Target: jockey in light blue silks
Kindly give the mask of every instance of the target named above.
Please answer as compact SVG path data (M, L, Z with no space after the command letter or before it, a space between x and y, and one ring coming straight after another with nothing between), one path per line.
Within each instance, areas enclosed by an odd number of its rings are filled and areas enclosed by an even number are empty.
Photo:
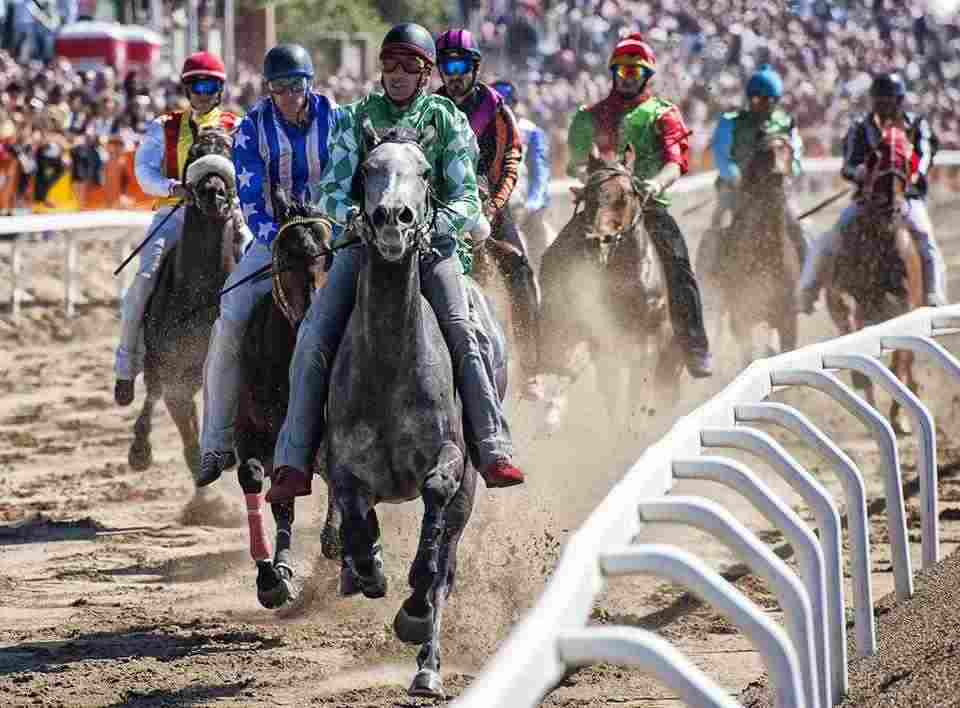
M275 47L267 53L264 62L264 77L269 96L260 100L242 121L234 137L234 160L242 212L256 239L226 283L226 288L271 263L271 245L278 229L273 212L272 197L275 189L280 188L293 198L305 201L317 201L316 187L328 160L328 139L330 115L333 107L327 98L310 90L314 71L309 53L299 45L288 44ZM240 378L240 351L246 326L256 302L272 288L270 278L255 282L248 282L224 296L220 302L221 313L214 326L204 372L204 401L201 464L197 484L203 486L211 483L236 462L234 447L234 424L237 412Z
M708 271L717 265L718 241L722 236L726 215L733 215L742 174L758 143L768 136L783 135L789 138L793 152L793 177L800 176L802 168L803 143L794 119L778 104L785 93L782 78L770 65L762 65L750 78L746 87L748 106L744 109L723 113L716 127L711 140L712 151L718 174L716 208L713 215L711 232L706 243L708 249L707 256L702 256L701 267ZM800 262L804 261L808 248L808 238L797 217L793 200L788 197L786 208L787 233L797 250Z
M865 177L867 157L881 141L883 123L896 118L904 124L919 159L913 183L908 190L906 222L917 243L923 266L925 301L928 306L946 305L946 266L936 240L926 205L928 177L939 142L925 116L904 110L903 104L907 85L898 73L883 72L875 76L870 90L874 109L868 114L855 119L844 140L842 176L857 185L858 193ZM825 280L829 278L834 256L838 248L841 235L855 220L860 206L856 197L841 214L835 226L818 239L804 266L798 294L798 308L810 315Z

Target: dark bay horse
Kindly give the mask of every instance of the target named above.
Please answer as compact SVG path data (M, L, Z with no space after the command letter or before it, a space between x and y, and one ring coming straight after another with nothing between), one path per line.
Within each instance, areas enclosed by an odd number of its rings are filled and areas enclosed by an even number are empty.
M285 605L293 596L293 570L290 555L296 501L271 504L271 509L276 525L275 554L272 558L263 523L262 511L264 479L272 473L276 440L285 417L289 398L289 370L298 330L314 294L322 288L326 280L326 265L332 234L330 221L316 208L290 199L280 190L273 197L273 211L280 228L272 247L272 291L263 297L254 308L243 340L241 352L241 380L236 432L236 445L239 459L238 478L246 498L250 536L250 551L258 569L257 583L258 599L264 607L274 609ZM332 496L328 493L328 514L322 537L322 547L325 557L339 558L339 513Z
M712 235L720 240L719 244L701 245L701 249L712 247L717 248L715 263L697 273L708 295L704 298L713 312L714 330L711 340L716 344L721 340L723 317L729 314L731 332L739 346L742 366L749 365L754 359L771 353L769 330L761 346L756 345L756 329L761 326L777 331L780 352L792 350L797 345L798 317L793 296L802 265L801 256L787 234L787 202L786 183L792 172L794 156L789 137L781 134L761 136L754 154L745 166L731 225L725 232Z
M231 138L220 130L207 130L200 133L190 150L185 169L186 183L189 193L182 238L165 257L158 274L157 286L148 304L144 320L145 361L144 372L147 393L143 408L134 426L134 440L127 455L132 469L145 469L152 464L151 430L155 406L162 397L181 435L186 463L194 476L199 468L199 426L194 396L201 388L203 364L207 353L209 336L216 317L220 289L240 258L240 233L234 224L233 205L236 196L235 177L231 160Z
M411 695L440 697L444 695L440 671L440 632L442 613L455 580L458 543L473 510L477 473L469 462L462 417L451 357L433 310L421 293L421 268L432 256L430 244L436 209L443 208L432 198L429 186L430 161L425 157L438 133L432 122L419 134L403 130L391 130L381 139L367 129L367 157L363 164L363 235L367 260L360 273L354 309L333 364L328 402L327 473L342 513L342 591L360 591L368 598L384 597L387 589L376 504L423 500L424 510L418 548L407 578L412 591L398 611L393 625L396 636L406 643L422 645L417 660L419 668L408 691ZM503 334L475 283L463 279L488 357L487 366L504 395L506 358Z
M651 372L655 383L664 386L673 385L680 374L681 360L672 343L664 275L661 264L643 225L643 201L633 175L634 152L628 147L623 163L603 160L595 147L587 164L588 175L584 188L574 190L577 205L573 216L542 257L541 273L543 300L541 319L541 367L546 374L556 374L559 381L547 397L547 428L558 428L566 405L567 389L579 378L592 358L612 419L617 419L618 400L625 389L633 402L649 399ZM627 388L620 385L624 368L631 379Z
M917 245L907 226L904 215L908 207L906 193L911 183L914 155L913 145L903 128L894 123L884 127L881 142L866 160L866 176L856 219L843 232L826 291L826 300L831 317L842 335L919 308L923 303L923 269ZM913 391L918 390L912 367L913 352L898 350L893 355L892 368L897 377ZM911 426L895 400L890 411L891 422L897 433L908 433ZM872 381L860 375L853 375L854 384L865 392L868 402L874 406L875 400Z

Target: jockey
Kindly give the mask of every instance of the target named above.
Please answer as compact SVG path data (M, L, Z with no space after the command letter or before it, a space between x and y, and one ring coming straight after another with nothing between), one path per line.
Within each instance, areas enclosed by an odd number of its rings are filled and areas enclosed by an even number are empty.
M450 29L436 39L439 71L444 85L437 93L454 101L466 115L477 139L479 151L478 177L484 178L489 186L489 197L483 207L484 215L491 227L491 236L516 248L517 255L500 259L499 264L509 283L515 330L537 332L539 292L534 273L529 261L526 241L519 231L508 208L511 195L516 184L523 156L520 130L513 112L499 93L477 79L482 55L470 31L463 29ZM532 376L538 364L535 349L529 357L534 360L522 362L527 373ZM528 393L535 397L536 383L533 379L527 383Z
M711 141L714 159L719 175L717 185L717 207L713 216L713 240L716 247L718 231L722 228L725 215L733 213L742 170L750 158L758 140L771 135L784 135L789 138L793 149L793 176L801 175L803 143L793 118L777 105L783 95L783 83L779 74L770 65L762 65L751 77L745 89L749 104L746 109L724 113L716 127ZM786 212L787 231L797 250L801 264L805 259L809 243L792 202L788 200ZM715 250L707 261L710 266L715 264Z
M239 119L236 115L220 108L226 77L225 66L219 58L207 52L200 52L188 56L183 65L180 78L190 104L189 109L165 114L150 123L135 156L135 174L140 187L146 194L158 197L155 215L147 232L153 236L141 252L138 272L123 298L120 341L116 352L115 371L115 402L121 406L129 405L134 399L134 380L143 367L142 322L163 257L180 239L186 209L177 207L188 194L182 180L184 164L198 130L215 126L231 133Z
M448 98L425 93L437 55L433 38L425 28L409 22L394 26L385 36L380 51L382 93L373 93L335 111L331 119L330 161L320 183L320 204L331 218L342 223L355 211L354 177L363 161L362 125L368 121L377 132L394 127L419 128L433 123L440 131L426 153L432 165L431 186L447 207L437 215L432 245L437 255L421 260L422 292L433 308L452 357L472 447L478 452L479 470L489 487L505 487L524 482L523 472L513 466L510 434L497 394L481 359L477 336L468 314L468 305L457 250L468 227L481 218L474 167L478 157L477 142L466 118ZM366 255L360 244L337 251L324 289L315 297L301 326L291 368L291 392L287 416L277 442L274 480L266 500L276 502L311 493L312 461L322 436L329 375L333 360L351 314L358 277Z
M935 238L926 203L928 184L927 177L938 147L938 141L925 117L905 110L903 106L907 86L899 73L884 72L875 76L870 91L873 102L872 112L854 120L844 140L842 176L857 185L858 191L854 199L841 214L835 226L818 238L805 263L798 292L798 308L810 315L826 278L842 233L856 218L860 206L858 199L865 175L867 155L879 144L884 123L896 119L900 120L912 141L918 160L912 183L908 190L906 222L917 243L923 266L925 297L927 306L940 306L946 304L946 266Z
M684 237L677 223L667 209L670 203L664 191L689 169L689 132L677 107L669 101L653 95L649 83L656 70L656 59L653 51L639 34L632 34L619 41L608 63L613 76L613 90L610 96L594 106L580 109L574 118L569 131L571 157L568 172L575 176L594 143L603 151L617 150L631 144L636 154L634 171L642 190L649 199L644 215L644 223L662 263L669 293L671 319L675 337L685 352L687 369L696 378L712 376L712 364L703 318L699 289L692 270Z
M242 212L256 239L226 282L227 288L271 262L271 245L278 231L274 216L272 197L278 187L296 199L316 201L320 196L316 186L328 162L328 139L332 105L327 98L311 89L314 71L310 54L301 45L281 44L269 50L264 57L263 74L268 95L260 100L243 119L235 135L233 157L236 169ZM234 451L234 424L238 405L241 344L248 320L256 303L272 288L268 278L257 282L249 282L225 295L220 301L220 315L214 326L204 370L204 400L201 467L197 482L198 486L209 484L236 462Z
M549 203L549 187L551 171L550 162L550 140L546 132L526 117L519 117L518 121L524 161L528 173L527 192L524 196L524 219L521 225L523 232L529 235L535 231L541 234L545 233L544 215ZM503 97L504 102L515 112L518 104L517 88L511 81L499 80L492 84L492 88ZM546 244L545 235L537 241Z

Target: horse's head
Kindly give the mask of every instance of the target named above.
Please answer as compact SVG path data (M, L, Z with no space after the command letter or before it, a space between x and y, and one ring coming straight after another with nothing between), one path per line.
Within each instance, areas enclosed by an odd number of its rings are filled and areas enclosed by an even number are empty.
M191 197L191 201L202 214L210 219L226 220L229 216L236 197L236 182L235 169L231 158L232 140L228 134L219 129L207 129L199 133L188 154L185 170L185 184Z
M768 133L761 131L756 147L744 170L744 180L747 185L782 185L783 180L792 174L794 155L793 147L788 135Z
M277 190L273 197L274 214L280 227L272 247L272 275L274 300L293 327L297 327L304 317L314 293L324 286L326 279L326 268L332 236L331 222L318 208L290 198L281 190Z
M640 221L644 204L633 174L635 154L629 146L621 163L614 158L603 159L595 145L591 152L587 166L587 177L584 187L572 189L579 210L582 206L582 218L584 225L584 236L591 250L595 250L601 262L606 265L612 252L625 236L633 232Z
M864 202L868 209L875 211L899 211L906 199L906 194L912 182L916 169L918 159L911 140L903 128L896 124L890 124L883 128L881 141L867 157L863 193Z
M388 262L401 262L419 248L429 246L429 185L431 166L424 151L437 136L436 126L430 125L421 133L408 129L393 129L378 137L368 123L364 128L367 151L367 157L362 166L363 194L363 213L366 224L365 237L375 252Z

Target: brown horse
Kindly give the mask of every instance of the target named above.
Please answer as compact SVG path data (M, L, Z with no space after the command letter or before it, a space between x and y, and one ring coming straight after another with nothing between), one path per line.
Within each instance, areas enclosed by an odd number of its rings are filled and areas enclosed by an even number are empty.
M557 375L557 382L547 399L547 428L558 428L566 402L567 390L581 375L592 358L611 418L616 420L619 398L625 389L634 403L649 398L648 372L656 361L655 382L666 386L675 381L680 371L680 359L672 344L663 269L643 225L644 202L633 175L634 152L628 147L623 162L602 160L595 147L588 162L585 187L573 190L577 204L573 216L544 254L542 262L541 371ZM620 384L624 368L629 373L630 383L626 388ZM584 357L584 345L590 357Z
M199 425L194 397L200 389L210 333L218 312L219 292L240 258L239 229L235 228L232 206L237 196L230 160L232 139L220 130L208 130L200 133L190 150L184 172L187 176L194 161L207 157L222 158L211 163L224 166L220 170L204 169L194 183L186 179L189 192L182 237L179 242L165 257L160 269L156 288L148 304L144 320L145 363L144 372L147 394L142 411L134 425L134 438L128 456L132 469L145 469L152 464L151 430L155 406L162 397L181 435L186 463L194 476L199 470Z
M826 300L831 317L842 334L847 334L918 308L923 304L923 271L918 249L904 219L907 202L906 194L912 180L914 153L912 144L901 125L891 124L884 128L881 142L866 161L866 175L855 219L843 232L826 293ZM913 353L899 350L893 354L892 368L897 377L913 391L918 390L912 367ZM898 433L907 434L910 427L898 403L894 401L889 412L893 426ZM873 386L868 378L855 374L853 378L855 386L863 390L869 403L875 405Z
M313 297L325 284L327 275L325 267L332 235L331 222L315 208L289 199L279 190L273 197L273 210L280 229L272 247L272 292L262 298L255 306L245 333L241 350L242 371L236 431L239 461L238 478L247 500L251 554L258 569L257 584L258 598L262 605L271 609L283 606L293 595L293 573L290 555L295 500L271 504L271 510L276 524L275 553L272 561L261 514L263 482L273 469L273 456L277 438L286 414L289 397L289 372L298 330ZM327 522L322 533L322 550L326 557L339 558L339 512L332 494L328 494Z
M786 231L787 196L785 184L791 173L794 156L789 137L782 135L766 135L745 167L731 226L721 234L714 235L719 241L714 262L699 273L704 289L713 296L704 299L712 302L714 329L712 340L716 345L720 342L724 315L730 314L730 329L741 350L741 362L745 366L758 357L770 354L770 331L765 338L768 351L758 350L754 343L756 330L761 325L778 332L780 352L795 349L797 342L798 318L792 295L802 266L800 258ZM703 251L708 247L702 241L698 254L698 265L703 262Z

